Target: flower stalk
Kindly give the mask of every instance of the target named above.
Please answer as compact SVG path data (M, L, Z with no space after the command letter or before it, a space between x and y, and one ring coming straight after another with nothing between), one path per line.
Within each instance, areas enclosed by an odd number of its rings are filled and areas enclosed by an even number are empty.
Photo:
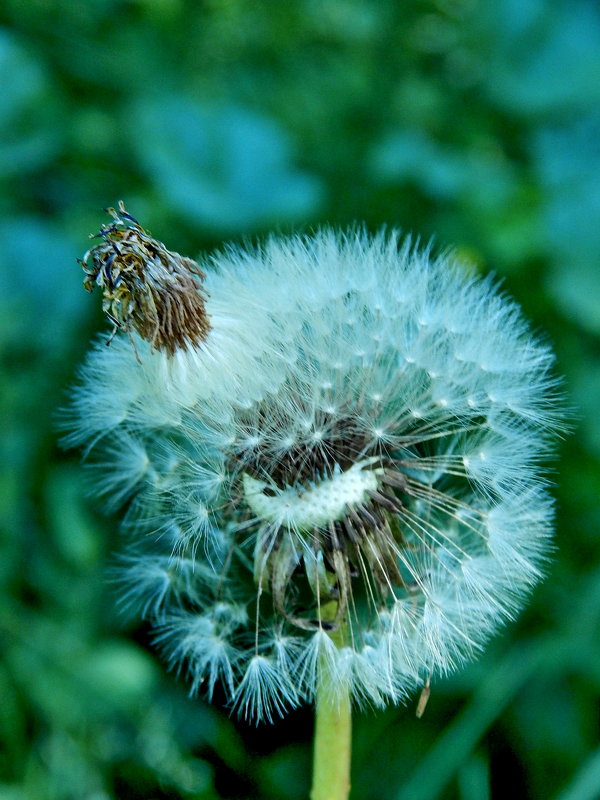
M332 684L335 679L328 661L322 658L319 666L316 696L313 766L313 783L311 793L311 800L346 800L350 790L351 741L351 702L347 686L333 693ZM335 619L337 610L335 601L322 606L323 619ZM341 625L330 637L339 648L343 643L344 630Z

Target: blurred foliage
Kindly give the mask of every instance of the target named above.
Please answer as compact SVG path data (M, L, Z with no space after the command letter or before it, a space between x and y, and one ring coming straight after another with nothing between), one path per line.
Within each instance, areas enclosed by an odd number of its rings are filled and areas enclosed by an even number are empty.
M356 715L352 797L364 799L504 798L508 782L513 797L591 800L600 796L599 696L600 692L600 369L600 9L592 0L434 0L298 0L266 4L247 0L91 0L85 3L5 0L0 11L0 413L3 421L0 520L2 532L0 566L0 800L88 800L186 798L306 798L309 784L312 712L303 708L274 727L248 728L215 704L186 698L186 688L150 653L145 629L123 627L109 579L116 525L88 501L77 456L60 452L54 418L94 331L104 327L97 301L83 294L76 259L87 247L87 235L105 221L101 208L122 198L154 235L190 255L229 239L363 220L371 228L393 225L457 250L476 270L493 270L555 344L569 397L580 414L576 432L564 445L557 485L558 553L529 609L476 663L449 680L436 681L425 717L417 721L411 708Z

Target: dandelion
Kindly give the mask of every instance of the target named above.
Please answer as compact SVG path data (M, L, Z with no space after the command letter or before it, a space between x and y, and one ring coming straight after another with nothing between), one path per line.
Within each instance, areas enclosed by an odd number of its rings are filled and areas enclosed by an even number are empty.
M101 473L96 486L112 505L127 504L124 526L132 545L125 558L127 603L143 612L156 629L157 643L174 669L187 673L194 691L220 683L234 708L253 720L269 719L322 693L339 709L349 697L362 706L396 702L477 654L501 624L515 615L544 570L554 514L540 466L561 423L552 352L532 335L517 306L501 294L491 281L470 277L452 255L435 256L392 233L371 237L361 230L270 239L255 250L224 249L198 265L153 240L121 206L84 260L87 288L100 287L113 328L128 333L92 349L72 398L69 443L84 446Z

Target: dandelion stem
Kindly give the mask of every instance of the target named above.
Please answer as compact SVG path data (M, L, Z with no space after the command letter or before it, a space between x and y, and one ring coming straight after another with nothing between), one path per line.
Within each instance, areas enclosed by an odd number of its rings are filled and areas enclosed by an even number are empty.
M339 687L332 693L332 683L336 678L330 673L327 662L323 659L320 666L316 700L314 752L313 761L313 784L311 792L311 800L345 800L349 797L350 784L351 740L351 706L349 692L345 689L342 693ZM332 602L321 607L321 616L324 620L334 618L337 604ZM339 647L343 644L344 631L342 625L331 637Z

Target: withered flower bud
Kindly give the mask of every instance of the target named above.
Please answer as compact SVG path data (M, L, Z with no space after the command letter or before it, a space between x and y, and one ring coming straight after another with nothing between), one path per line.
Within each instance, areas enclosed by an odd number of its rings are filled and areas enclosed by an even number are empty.
M103 292L103 310L115 325L109 343L118 329L131 334L132 328L155 349L166 352L170 357L179 349L197 346L205 339L211 326L205 309L205 293L202 283L205 276L196 262L166 248L164 244L150 236L120 201L117 210L110 208L106 209L114 220L108 225L103 225L98 233L90 238L101 238L101 243L87 251L81 262L85 272L84 287L91 292L97 285Z

